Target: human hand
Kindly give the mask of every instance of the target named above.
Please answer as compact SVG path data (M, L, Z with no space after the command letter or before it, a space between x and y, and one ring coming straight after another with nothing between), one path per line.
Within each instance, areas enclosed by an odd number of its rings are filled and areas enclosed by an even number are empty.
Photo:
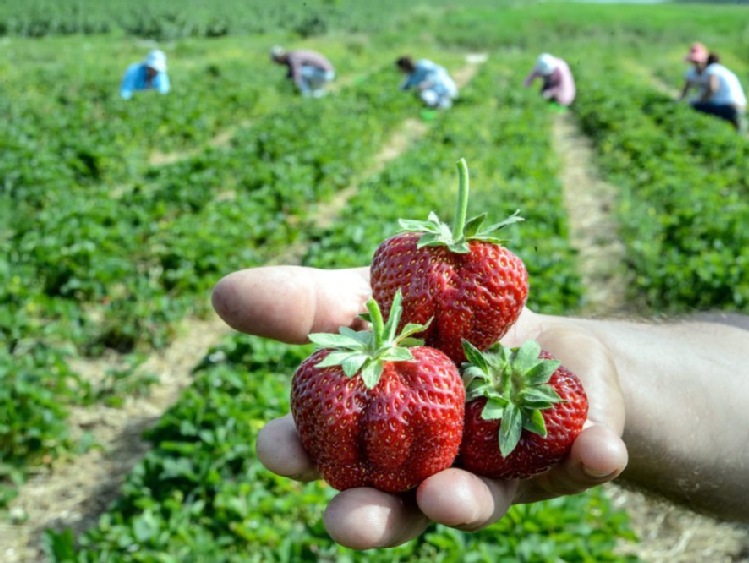
M389 494L370 488L348 489L337 494L325 511L324 522L329 535L341 545L356 549L397 546L419 536L432 521L466 531L476 531L499 520L513 503L526 503L580 492L611 480L620 474L627 462L627 451L620 437L624 427L624 405L614 364L602 343L570 320L539 315L526 309L502 342L515 347L528 339L534 339L582 379L589 401L588 421L562 465L532 479L521 481L503 481L477 476L458 468L450 468L427 479L413 492L400 495ZM213 304L216 311L228 324L239 331L296 344L307 342L307 335L314 332L336 332L341 325L358 330L365 327L357 315L366 310L365 304L370 295L368 268L323 270L290 266L276 266L238 271L222 279L213 290ZM302 447L292 417L288 415L269 422L258 435L256 451L260 462L274 473L304 482L319 478L318 472Z

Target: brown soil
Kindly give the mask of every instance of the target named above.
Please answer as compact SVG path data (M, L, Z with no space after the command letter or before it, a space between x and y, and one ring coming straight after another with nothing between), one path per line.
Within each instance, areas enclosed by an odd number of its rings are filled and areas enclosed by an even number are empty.
M568 211L571 244L577 250L579 258L579 270L585 290L583 314L609 316L613 314L620 314L626 310L625 287L624 249L617 235L617 225L612 213L617 194L616 188L600 180L594 173L592 150L588 141L579 131L570 113L557 116L553 129L553 143L561 163L560 178L563 184L565 204Z
M147 452L148 447L141 437L178 398L181 391L192 382L192 369L203 357L206 350L228 332L228 327L214 316L208 321L192 321L184 326L181 335L174 344L159 354L154 354L142 367L143 372L157 374L159 379L146 397L128 398L123 408L113 408L101 405L89 408L76 408L70 413L69 424L73 437L89 432L93 436L97 448L73 459L61 459L48 471L37 476L24 485L10 507L11 523L0 521L0 559L6 563L43 561L44 557L39 547L40 534L48 527L63 528L69 526L77 532L92 524L116 496L125 477ZM113 357L100 361L78 361L75 366L83 376L97 382L108 368L117 367L118 357Z
M566 205L569 214L571 243L579 252L579 267L586 293L583 314L590 316L625 316L637 308L625 300L626 277L623 262L624 250L617 238L617 226L613 214L613 205L617 194L616 187L601 181L595 170L593 153L588 139L581 134L571 114L557 115L553 130L553 142L561 164L560 177L564 187ZM645 493L614 483L605 486L605 490L616 506L623 508L630 515L633 528L639 538L639 543L622 543L619 552L635 555L644 561L655 563L712 563L749 562L749 527L734 523L722 522Z
M0 521L0 560L4 563L25 563L46 561L41 546L41 536L46 528L61 529L69 527L77 534L95 524L99 517L117 497L121 486L127 476L148 451L148 445L141 438L144 431L154 426L165 411L176 402L180 394L192 381L192 368L201 361L209 347L218 343L230 330L219 318L212 316L207 320L188 320L183 325L181 334L173 344L161 353L155 354L142 366L141 372L158 375L159 382L151 386L146 397L129 397L122 408L113 408L101 405L73 409L69 418L71 433L74 437L89 432L98 446L85 454L68 459L61 459L26 483L11 504L8 521ZM394 133L374 159L372 165L362 176L366 178L382 170L388 162L396 158L428 130L426 124L409 118ZM332 223L359 188L356 182L333 200L312 210L313 221L321 227ZM118 366L122 358L112 355L102 360L93 361L77 360L75 367L82 376L93 382L100 381L107 370ZM305 249L303 245L291 246L272 263L297 264ZM472 63L457 74L456 82L464 86L474 75L477 67ZM189 155L152 156L152 164L173 162ZM211 144L228 143L231 135L224 133Z

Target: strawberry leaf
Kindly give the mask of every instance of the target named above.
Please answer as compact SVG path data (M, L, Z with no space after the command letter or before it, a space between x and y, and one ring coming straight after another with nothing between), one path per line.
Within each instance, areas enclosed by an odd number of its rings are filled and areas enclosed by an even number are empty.
M466 220L469 191L469 179L467 166L464 159L460 159L457 163L459 181L458 200L453 221L450 227L433 212L429 213L427 221L409 220L400 219L401 232L408 231L422 233L417 243L417 248L444 246L454 253L463 254L470 252L469 241L476 240L500 244L504 241L494 236L495 232L504 227L523 220L518 211L506 219L486 228L481 228L485 219L485 214Z
M521 410L513 404L508 404L504 410L504 415L501 421L499 429L499 448L503 457L507 457L516 447L520 439L523 426Z
M353 355L357 354L357 352L345 351L335 351L337 352L332 352L326 356L321 360L315 364L315 367L322 368L328 368L342 365L346 361Z

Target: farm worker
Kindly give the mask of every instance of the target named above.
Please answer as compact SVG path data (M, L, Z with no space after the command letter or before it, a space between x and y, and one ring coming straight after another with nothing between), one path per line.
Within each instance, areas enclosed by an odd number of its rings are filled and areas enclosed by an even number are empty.
M700 112L718 117L732 124L736 130L743 133L746 129L747 98L737 75L720 63L720 59L717 54L711 53L702 72L704 76L705 86L701 96L691 104L694 109Z
M706 87L706 78L704 71L708 63L709 57L709 53L707 49L703 44L697 42L692 44L688 53L684 60L690 65L684 77L684 83L680 92L678 100L684 100L692 88L698 90L698 98L702 96Z
M401 56L396 61L397 68L407 76L401 84L399 89L404 90L416 89L423 103L431 109L446 109L450 107L458 94L457 86L445 68L427 59L415 61L409 56Z
M588 421L564 463L532 479L507 481L482 478L453 466L425 480L413 496L391 495L372 488L354 488L338 493L326 510L324 522L331 537L340 544L357 549L398 546L422 534L431 521L474 532L500 519L512 503L526 503L578 493L619 477L697 509L749 523L749 449L746 442L749 420L746 352L749 348L749 316L725 315L672 323L572 318L544 315L526 309L502 342L513 347L533 338L582 379L589 399ZM337 332L341 325L360 331L365 327L358 316L370 295L369 268L324 270L295 266L272 266L237 271L219 281L211 297L216 312L232 327L243 332L301 345L312 332ZM306 482L320 477L300 443L291 415L270 421L258 434L256 449L259 460L274 473Z
M320 53L308 50L286 51L283 47L275 46L271 50L271 60L275 63L287 67L287 78L293 81L301 94L306 97L320 98L326 93L325 87L335 78L335 69L329 60Z
M547 53L543 53L538 57L534 66L524 81L524 86L528 87L538 78L542 79L541 95L546 100L565 106L571 105L575 99L576 89L572 73L567 62L560 58L551 55Z
M149 90L152 89L164 94L170 92L170 82L167 74L166 63L166 56L164 52L160 50L152 50L142 62L131 64L127 69L123 78L120 92L122 99L129 100L133 95L135 91Z

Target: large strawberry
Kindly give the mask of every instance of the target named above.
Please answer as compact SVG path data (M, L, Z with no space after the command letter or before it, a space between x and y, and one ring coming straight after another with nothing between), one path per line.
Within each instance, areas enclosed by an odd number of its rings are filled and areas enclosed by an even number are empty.
M568 453L576 437L581 431L588 412L587 396L578 377L555 360L532 339L516 349L507 348L498 343L483 353L466 342L465 350L468 362L463 365L463 376L467 391L466 417L462 445L455 464L477 474L504 479L527 478L541 473L560 463Z
M452 229L440 221L436 214L430 213L427 221L401 221L402 232L382 242L375 252L371 269L371 283L375 300L386 310L399 288L403 293L403 311L402 322L423 324L432 319L427 329L419 336L425 340L425 344L442 350L458 364L465 359L461 343L464 338L482 351L500 339L518 318L525 304L528 292L527 271L521 259L502 245L496 234L499 229L522 220L517 211L503 222L483 228L484 214L466 221L469 186L465 159L458 162L460 182L459 201Z
M421 325L406 325L400 335L395 335L402 308L400 294L396 294L391 308L389 321L385 322L375 301L371 298L367 305L369 313L361 316L372 323L372 331L357 331L342 327L338 335L314 334L309 338L321 347L298 366L292 380L291 409L303 447L317 465L324 479L333 487L340 490L355 487L374 487L387 492L403 492L418 486L424 479L451 466L458 452L462 434L465 405L465 390L458 368L445 354L433 348L414 344L421 344L410 336L423 329Z

